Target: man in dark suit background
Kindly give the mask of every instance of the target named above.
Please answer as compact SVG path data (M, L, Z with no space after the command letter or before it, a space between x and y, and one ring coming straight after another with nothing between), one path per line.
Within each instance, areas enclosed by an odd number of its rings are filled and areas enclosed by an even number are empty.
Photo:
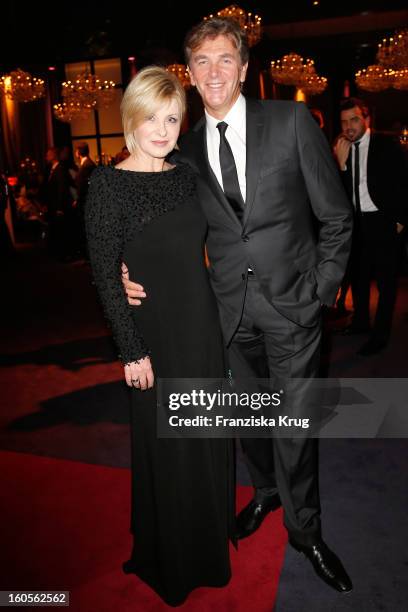
M9 256L13 251L13 246L6 220L6 213L9 203L9 188L6 175L0 171L0 256Z
M225 341L229 348L230 365L234 379L268 377L309 379L317 375L321 334L321 305L333 305L348 259L352 225L352 213L325 138L305 106L296 102L258 101L243 98L241 91L248 65L248 47L244 34L233 20L215 18L201 23L186 35L185 49L191 80L201 96L205 107L205 117L181 139L178 159L191 165L197 172L199 199L209 223L207 246L210 263L209 273L218 302ZM283 503L285 524L291 544L308 557L319 577L336 590L343 592L351 590L351 582L339 559L325 544L321 534L318 477L317 439L244 439L242 443L255 489L255 497L237 518L237 537L243 538L253 534L267 514ZM146 295L141 287L125 279L124 283L131 305ZM315 232L315 217L320 223L319 237Z
M89 185L89 180L92 173L96 166L94 162L89 155L89 146L87 142L81 141L76 144L75 149L75 154L78 164L78 170L76 178L76 183L78 196L77 201L77 205L83 207L84 206Z
M355 218L352 250L349 268L353 296L354 312L351 324L343 330L345 334L359 334L370 333L369 339L359 349L358 354L368 356L379 352L387 345L390 334L397 287L398 235L406 224L408 212L407 203L407 170L400 147L390 138L370 131L370 117L367 105L359 98L344 99L341 105L341 122L343 131L335 144L335 152L347 192L354 207ZM370 283L373 275L378 285L378 301L372 329L370 325Z
M87 193L88 194L89 180L93 171L96 167L96 165L89 155L89 146L87 142L81 141L76 144L75 149L75 154L78 164L78 171L76 177L77 198L75 208L76 208L77 228L77 247L80 256L86 256L86 242L84 216L84 211Z
M47 216L49 227L48 245L50 253L62 260L69 258L71 254L72 244L72 237L73 201L70 189L71 180L67 170L59 159L59 150L55 147L50 147L46 153L46 161L48 165L48 170L43 187L43 198L47 207Z

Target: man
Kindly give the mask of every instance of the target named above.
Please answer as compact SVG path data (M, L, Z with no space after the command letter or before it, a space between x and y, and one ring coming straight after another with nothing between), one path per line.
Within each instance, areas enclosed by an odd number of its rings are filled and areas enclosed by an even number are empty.
M78 196L77 201L77 205L83 207L85 202L89 184L89 180L92 173L96 166L94 162L89 155L89 146L87 142L81 141L76 144L75 149L75 155L78 165L78 171L76 177L76 183Z
M254 101L244 98L240 92L248 67L248 48L244 34L236 23L227 19L215 18L198 25L187 34L185 48L191 81L201 95L205 108L205 116L181 141L178 159L189 163L197 172L199 197L209 225L207 244L212 285L217 297L225 340L229 350L230 365L234 378L311 378L317 372L321 331L321 304L333 304L348 256L352 223L351 212L325 138L304 105L293 102ZM332 587L342 592L352 590L351 582L339 560L321 539L318 483L317 440L295 440L245 439L242 443L255 489L255 497L237 518L237 537L247 537L259 527L267 514L283 503L285 524L292 545L307 555L319 576ZM144 297L141 287L125 281L129 298ZM315 237L313 212L321 224L319 241ZM128 299L134 305L140 301Z
M317 108L313 107L310 107L309 109L312 116L315 120L319 127L324 131L325 125L323 114L321 110Z
M370 333L369 338L358 351L359 355L368 356L383 350L389 340L397 286L398 235L407 221L406 195L408 188L402 151L392 140L379 134L372 133L370 129L370 117L366 103L356 98L349 98L342 102L340 111L342 132L335 145L335 152L346 189L353 204L355 219L352 254L350 260L350 276L353 296L354 312L351 324L344 330L344 334L359 334ZM370 282L373 273L378 285L378 299L375 317L372 329L370 327Z
M0 256L7 256L13 253L13 245L10 234L6 219L6 213L9 206L9 188L6 175L4 175L0 170Z
M49 237L48 244L50 252L63 261L67 261L71 255L70 250L71 250L72 236L70 236L72 229L72 206L73 202L70 190L70 178L68 172L60 162L59 157L59 150L55 147L50 147L46 153L46 161L49 167L48 175L45 180L44 189L44 196L47 209L49 228Z
M77 241L79 254L82 256L86 256L86 242L84 216L85 203L89 185L89 180L93 171L96 167L96 165L89 155L89 147L87 142L81 141L76 144L75 149L75 154L78 164L78 171L76 177L77 200L76 201L77 225Z

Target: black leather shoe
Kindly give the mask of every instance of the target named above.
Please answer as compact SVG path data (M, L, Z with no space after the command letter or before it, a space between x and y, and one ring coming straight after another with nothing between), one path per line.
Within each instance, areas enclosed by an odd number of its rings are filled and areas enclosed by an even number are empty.
M263 502L258 502L253 499L239 514L236 519L236 535L237 539L243 539L249 536L259 528L267 514L275 510L282 505L278 493L267 498Z
M289 543L299 552L303 553L310 561L317 575L329 586L342 593L350 592L353 588L352 583L343 566L339 558L327 546L323 541L311 546L303 546L289 539Z
M380 352L387 346L387 341L371 338L357 351L357 354L361 356L369 356Z

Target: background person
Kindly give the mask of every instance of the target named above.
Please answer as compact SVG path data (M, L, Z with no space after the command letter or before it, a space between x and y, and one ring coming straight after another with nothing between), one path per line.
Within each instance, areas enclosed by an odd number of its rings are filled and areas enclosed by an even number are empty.
M77 251L80 257L86 257L86 246L85 225L84 216L85 204L88 191L90 177L95 169L96 165L89 155L89 147L87 142L81 141L76 144L75 149L75 154L78 164L78 169L76 177L76 182L77 198L75 203L76 221L76 229Z
M353 204L355 221L352 248L349 267L353 298L354 311L351 324L344 329L345 334L369 334L369 338L358 350L359 355L368 356L383 350L389 341L397 288L398 236L408 221L407 194L408 190L407 169L400 147L389 138L372 132L370 128L370 114L367 106L361 99L349 98L341 102L340 111L342 134L338 137L335 147L335 152L345 187ZM377 282L378 298L373 325L370 325L370 287L372 275Z
M46 151L46 161L48 166L48 170L43 187L43 194L44 202L47 208L48 234L48 246L50 253L62 261L68 261L72 255L73 233L73 200L70 188L71 186L71 178L66 168L60 161L58 148L52 147Z

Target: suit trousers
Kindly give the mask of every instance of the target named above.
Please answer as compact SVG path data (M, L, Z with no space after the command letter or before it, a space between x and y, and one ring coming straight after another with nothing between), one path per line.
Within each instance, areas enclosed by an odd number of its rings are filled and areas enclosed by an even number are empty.
M305 384L317 375L320 361L321 317L312 328L301 327L280 314L266 299L255 276L249 276L241 322L229 348L229 362L233 379L248 378L271 378L275 380L294 379L306 379ZM241 443L255 489L267 488L269 494L275 490L279 493L284 511L284 523L291 538L300 544L312 545L321 537L320 514L320 503L318 479L318 440L304 437L289 438L273 437L274 438L241 439Z
M363 213L360 223L356 225L353 238L353 246L351 255L352 281L352 288L354 309L353 324L363 327L369 327L370 321L370 285L372 276L376 279L378 290L378 300L372 332L372 336L379 340L388 340L391 328L392 319L396 296L397 284L398 246L398 235L396 229L396 224L386 217L381 211L376 212Z

